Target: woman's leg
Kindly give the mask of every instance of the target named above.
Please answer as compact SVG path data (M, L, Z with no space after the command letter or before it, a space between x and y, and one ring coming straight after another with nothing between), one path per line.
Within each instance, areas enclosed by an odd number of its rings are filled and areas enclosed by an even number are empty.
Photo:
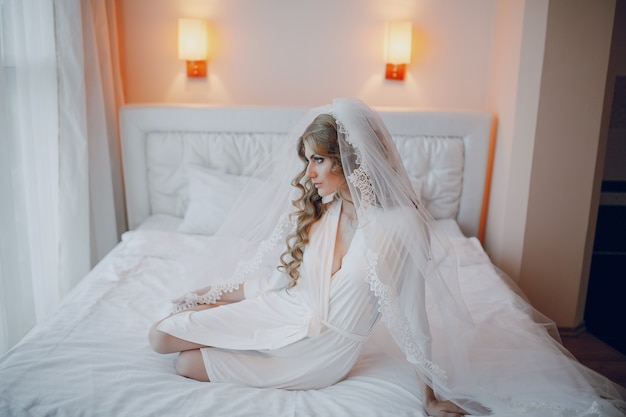
M201 351L196 349L180 352L176 365L176 370L179 375L189 378L204 382L209 382L209 379L206 370Z
M150 344L155 352L164 354L187 351L194 349L198 349L205 346L190 342L186 340L178 338L167 333L157 329L157 327L160 322L156 322L151 328L148 335Z
M189 350L198 349L206 346L184 340L157 329L157 327L162 321L168 318L164 318L151 326L148 336L152 348L158 353L164 354L187 351ZM197 311L217 307L217 305L200 305L190 310Z

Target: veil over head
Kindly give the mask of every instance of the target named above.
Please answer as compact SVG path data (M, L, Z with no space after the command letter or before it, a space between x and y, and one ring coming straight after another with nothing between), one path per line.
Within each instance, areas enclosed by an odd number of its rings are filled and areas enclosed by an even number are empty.
M491 364L491 374L480 373L474 363L477 347L488 362L490 349L476 343L476 327L461 294L458 276L458 263L451 243L419 200L389 132L379 115L357 99L336 99L331 105L312 109L287 136L281 146L250 180L225 222L216 235L211 259L190 261L198 275L209 266L212 276L218 278L218 284L212 287L222 292L232 290L247 280L275 272L286 246L285 238L294 226L290 215L295 209L293 202L300 192L290 183L304 167L297 155L297 142L307 126L320 114L331 114L336 121L342 166L357 214L358 224L366 242L368 273L362 278L376 297L382 319L390 335L425 383L432 387L438 397L452 400L471 414L482 415L490 412L480 403L504 404L507 410L511 408L511 398L495 398L489 390L498 388L498 375L508 375L502 381L512 382L523 363L510 372L502 368L507 359ZM604 385L604 396L624 399L599 377L595 386ZM537 392L531 390L528 401L537 403ZM544 393L545 403L551 403L550 393ZM497 334L504 327L496 327L490 334ZM577 368L572 373L588 372ZM563 356L556 346L554 351Z
M279 151L255 173L224 224L216 234L224 239L236 240L242 249L236 253L241 262L222 262L215 272L223 278L221 289L228 290L256 276L263 270L269 273L277 268L279 255L285 250L285 237L292 226L289 214L294 210L292 202L298 195L290 181L304 168L297 156L297 139L316 116L323 113L332 115L336 119L342 166L350 191L350 196L357 210L358 226L362 231L368 247L368 274L364 279L377 297L382 318L394 340L425 381L446 398L459 397L449 387L459 386L469 373L465 339L471 337L472 323L459 295L455 263L450 246L421 202L413 188L392 138L379 115L358 99L337 99L330 105L312 109L290 133ZM235 260L232 255L225 253L219 258Z

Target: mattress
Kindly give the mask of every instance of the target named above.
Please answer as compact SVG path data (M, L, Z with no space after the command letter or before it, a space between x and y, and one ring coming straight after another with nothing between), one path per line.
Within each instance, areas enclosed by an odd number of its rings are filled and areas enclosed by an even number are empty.
M188 290L183 268L176 258L176 251L205 237L176 233L181 220L173 216L157 215L149 218L135 231L126 233L123 239L67 297L55 313L39 324L19 343L0 360L0 416L275 416L352 415L375 416L422 416L418 381L412 369L390 339L384 326L378 326L366 344L356 364L346 379L328 388L312 391L297 391L251 388L228 383L203 383L178 376L174 369L176 354L162 355L153 352L148 343L147 332L152 323L170 312L169 299ZM489 262L476 239L464 237L453 219L438 222L457 248L460 264L472 272L463 279L478 281L474 278L482 274L478 290L493 291L488 288L502 282L495 276L490 276Z

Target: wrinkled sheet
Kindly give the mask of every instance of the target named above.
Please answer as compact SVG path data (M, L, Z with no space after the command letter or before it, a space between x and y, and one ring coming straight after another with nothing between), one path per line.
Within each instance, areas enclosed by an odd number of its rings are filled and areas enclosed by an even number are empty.
M146 338L150 325L170 311L169 299L181 292L181 276L185 273L180 263L171 257L146 256L132 246L135 239L152 241L161 248L167 247L167 241L178 234L171 232L136 231L131 233L81 281L52 316L35 327L29 334L0 360L0 416L135 416L295 416L423 416L418 381L381 324L371 336L354 368L345 380L327 388L314 391L295 391L250 388L227 383L203 383L177 376L174 369L176 354L162 355L153 352ZM498 291L501 285L479 243L474 239L461 238L457 226L448 224L445 229L453 233L461 267L468 270L461 278L472 282L473 291L478 294L481 290Z

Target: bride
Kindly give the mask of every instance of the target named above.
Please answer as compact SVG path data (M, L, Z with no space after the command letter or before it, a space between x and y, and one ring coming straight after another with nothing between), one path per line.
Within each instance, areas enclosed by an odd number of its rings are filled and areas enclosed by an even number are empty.
M212 274L210 285L176 299L174 313L152 325L148 337L157 353L180 352L176 367L180 375L203 381L234 382L249 386L294 389L319 389L336 383L348 374L376 323L381 319L421 380L423 409L430 416L486 415L565 416L624 416L624 390L580 364L551 337L545 324L532 321L534 311L520 295L510 289L513 303L499 306L505 314L490 314L477 310L470 292L460 286L454 250L417 197L388 131L377 114L360 101L340 98L327 107L315 109L295 128L288 145L252 178L243 196L216 238L216 253L202 266ZM235 252L242 261L225 261Z

